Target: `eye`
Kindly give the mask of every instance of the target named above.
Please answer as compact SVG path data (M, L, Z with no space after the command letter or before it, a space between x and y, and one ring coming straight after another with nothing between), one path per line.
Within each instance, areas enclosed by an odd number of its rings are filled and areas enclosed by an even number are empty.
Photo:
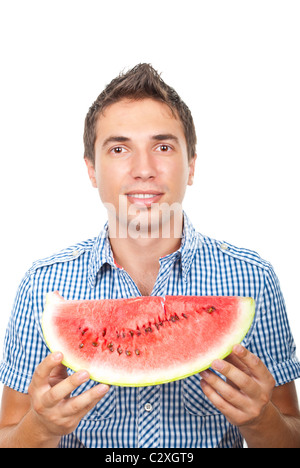
M164 144L160 144L162 145L159 145L158 149L162 152L167 152L173 149L168 145Z
M120 146L116 147L115 147L110 150L110 152L112 152L114 154L118 154L118 155L123 153L123 151L125 151L123 147L118 147Z

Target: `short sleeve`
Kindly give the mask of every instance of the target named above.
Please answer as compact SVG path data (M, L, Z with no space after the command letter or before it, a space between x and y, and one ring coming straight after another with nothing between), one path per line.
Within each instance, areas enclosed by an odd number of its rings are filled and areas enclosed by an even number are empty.
M256 323L252 331L247 348L259 357L265 364L273 375L277 386L287 383L300 377L300 364L296 354L296 346L292 334L287 314L286 307L278 279L271 265L265 272L265 283L263 293L257 304L257 318Z
M32 291L31 277L28 273L22 281L18 289L13 306L6 332L4 342L3 357L0 366L0 381L5 385L19 392L26 393L36 367L47 354L47 349L40 333L40 329L39 324L33 310Z

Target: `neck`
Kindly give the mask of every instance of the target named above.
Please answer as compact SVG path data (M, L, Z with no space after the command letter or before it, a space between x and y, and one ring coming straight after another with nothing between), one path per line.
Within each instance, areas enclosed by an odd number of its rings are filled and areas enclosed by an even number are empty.
M114 231L115 235L110 236L110 242L115 261L121 266L126 269L128 265L133 265L138 269L147 269L158 265L159 259L176 251L180 247L183 228L183 213L179 216L177 215L169 218L164 224L161 223L157 230L149 232L147 227L147 236L144 229L142 233L136 230L134 237L128 228L125 236L124 231L122 236L115 234L120 233L118 224ZM109 233L110 232L110 222L109 224ZM168 225L166 230L166 224Z

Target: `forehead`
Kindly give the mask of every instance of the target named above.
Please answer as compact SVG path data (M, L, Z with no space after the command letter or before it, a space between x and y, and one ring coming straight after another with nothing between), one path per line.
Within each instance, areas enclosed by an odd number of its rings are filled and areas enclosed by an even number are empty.
M154 134L157 133L176 133L176 136L184 138L184 133L182 124L180 120L165 103L151 99L133 100L127 99L123 99L107 107L99 117L96 128L97 140L106 138L109 133L127 136Z

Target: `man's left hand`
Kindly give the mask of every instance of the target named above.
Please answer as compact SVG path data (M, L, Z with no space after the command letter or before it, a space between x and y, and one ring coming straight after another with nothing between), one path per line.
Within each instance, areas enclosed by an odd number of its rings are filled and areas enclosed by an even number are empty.
M255 424L259 423L262 418L266 408L270 403L275 385L275 381L272 375L262 361L256 356L240 345L235 345L231 354L224 360L217 360L213 362L211 368L226 377L226 381L210 370L199 373L202 378L201 382L201 386L204 393L218 410L222 412L230 423L236 426L242 426Z

